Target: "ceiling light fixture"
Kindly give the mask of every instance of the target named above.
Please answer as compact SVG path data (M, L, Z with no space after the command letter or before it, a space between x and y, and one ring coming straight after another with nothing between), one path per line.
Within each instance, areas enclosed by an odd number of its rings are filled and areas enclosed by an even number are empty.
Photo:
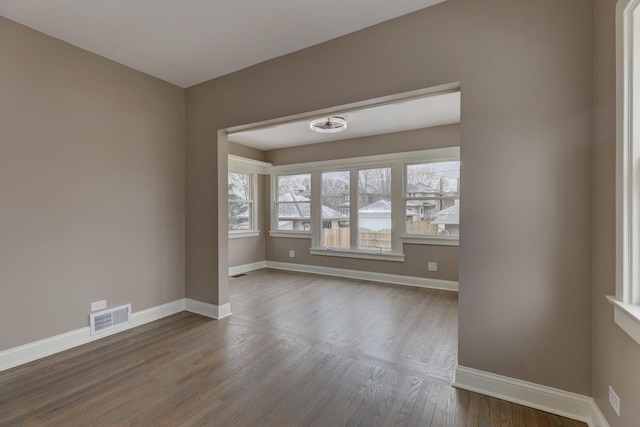
M332 116L325 119L320 119L314 120L310 123L310 127L313 131L321 133L333 133L340 132L345 130L347 126L347 121L342 117L336 116Z

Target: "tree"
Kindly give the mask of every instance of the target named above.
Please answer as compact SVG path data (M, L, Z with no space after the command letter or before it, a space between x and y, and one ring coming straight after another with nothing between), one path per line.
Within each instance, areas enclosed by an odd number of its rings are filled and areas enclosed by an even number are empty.
M460 161L429 163L409 165L407 168L407 184L420 185L426 186L435 191L449 192L453 192L457 191L457 177L459 177L460 165Z
M249 204L242 201L250 199L250 184L251 176L250 174L234 172L229 172L228 179L228 197L229 213L230 217L235 217L245 212L249 209Z
M342 205L349 201L350 176L348 171L341 171L335 172L324 173L322 177L322 205L329 207L335 210L339 210Z
M301 174L299 175L281 175L277 177L278 195L280 196L292 192L296 194L310 190L311 181L310 174Z
M358 201L360 206L365 206L380 200L391 201L391 168L375 168L371 169L363 169L359 171L358 178Z
M432 189L437 190L439 187L439 179L437 176L435 169L432 164L426 163L428 164L422 164L412 165L408 166L407 171L407 183L410 184L416 185L420 184L425 185Z

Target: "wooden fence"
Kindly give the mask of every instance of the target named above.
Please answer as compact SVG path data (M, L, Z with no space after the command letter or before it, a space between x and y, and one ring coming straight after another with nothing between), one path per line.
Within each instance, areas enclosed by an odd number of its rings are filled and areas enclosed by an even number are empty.
M391 250L391 230L386 230L374 231L364 228L360 228L359 245L362 248L381 248L384 250ZM327 247L348 248L350 245L350 227L342 227L344 228L330 229L323 229L323 237L322 246Z
M322 247L326 247L347 248L350 246L350 227L340 227L342 228L328 229L322 229Z
M359 238L360 248L381 248L385 250L391 250L391 230L387 229L385 230L375 231L365 228L361 228ZM350 227L344 227L332 229L323 229L322 247L346 248L350 247ZM441 231L438 226L426 221L411 221L406 223L407 233L413 233L421 235L438 235Z
M438 226L427 221L408 221L406 224L406 230L408 233L412 233L424 235L435 235L439 234L443 231L437 227Z

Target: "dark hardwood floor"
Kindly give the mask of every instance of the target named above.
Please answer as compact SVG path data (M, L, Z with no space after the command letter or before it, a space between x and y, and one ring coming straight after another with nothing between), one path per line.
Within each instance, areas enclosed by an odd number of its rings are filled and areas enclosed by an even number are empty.
M582 427L586 424L451 387L457 356L457 297L456 293L262 269L231 281L232 317L218 321L185 312L0 373L0 426L8 426L343 426L553 426Z

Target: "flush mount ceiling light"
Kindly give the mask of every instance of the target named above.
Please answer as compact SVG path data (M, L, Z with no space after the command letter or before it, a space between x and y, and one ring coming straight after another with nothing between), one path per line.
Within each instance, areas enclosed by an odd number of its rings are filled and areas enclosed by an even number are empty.
M333 116L325 119L320 119L314 120L310 123L310 127L313 131L321 133L333 133L340 132L346 129L347 125L346 120L342 117L337 116Z

